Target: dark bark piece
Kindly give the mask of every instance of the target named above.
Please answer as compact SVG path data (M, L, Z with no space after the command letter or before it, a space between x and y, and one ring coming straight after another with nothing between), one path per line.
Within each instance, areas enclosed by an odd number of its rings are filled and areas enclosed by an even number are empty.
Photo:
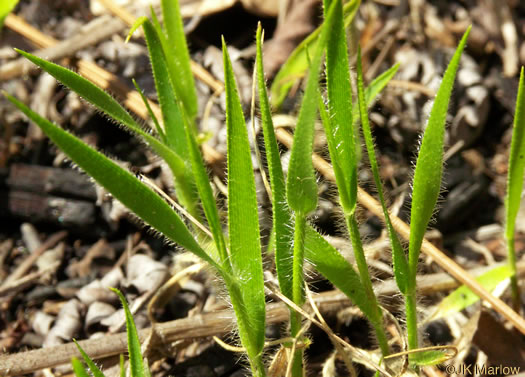
M30 192L16 191L5 192L0 191L0 216L12 216L24 219L34 223L39 222L57 223L66 226L81 227L93 224L95 219L95 205L91 202L45 195Z
M10 169L7 184L12 188L38 193L44 193L67 197L86 199L96 201L96 195L95 188L87 176L73 170L22 164L13 164Z

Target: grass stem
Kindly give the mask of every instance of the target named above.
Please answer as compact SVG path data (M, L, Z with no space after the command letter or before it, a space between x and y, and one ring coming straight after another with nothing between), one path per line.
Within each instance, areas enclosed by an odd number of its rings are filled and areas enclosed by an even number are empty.
M387 338L384 330L382 316L382 312L379 306L374 292L368 267L366 260L357 222L354 214L346 215L346 220L355 257L362 284L363 284L368 300L373 303L376 309L376 314L373 318L369 318L375 330L380 349L385 356L389 354L389 348Z
M299 306L303 305L305 301L303 268L304 262L304 248L306 225L306 217L301 213L296 213L295 219L294 242L293 261L292 294L293 302ZM301 377L303 374L303 350L297 348L293 356L292 377ZM291 317L291 333L292 337L296 337L301 328L301 318L300 314L296 312Z

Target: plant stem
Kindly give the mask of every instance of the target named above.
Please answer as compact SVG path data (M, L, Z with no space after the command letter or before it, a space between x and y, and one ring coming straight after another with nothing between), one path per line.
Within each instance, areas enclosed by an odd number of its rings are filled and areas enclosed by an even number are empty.
M295 220L293 262L292 293L293 302L299 306L303 305L305 301L304 292L304 277L303 273L304 255L304 246L306 222L306 217L301 213L296 213ZM293 356L292 376L297 377L301 377L303 374L303 349L297 349ZM291 314L290 322L292 337L295 337L299 332L301 328L301 317L299 313L296 312Z
M520 297L520 291L517 276L516 260L515 245L514 237L507 237L508 259L508 263L512 274L511 277L511 292L512 296L513 308L517 313L520 313L521 300Z
M383 356L389 355L389 348L387 338L383 327L382 312L378 304L377 299L373 290L371 279L362 244L357 222L354 214L346 215L346 219L351 241L353 248L356 261L361 280L366 292L367 297L375 308L376 314L375 318L369 318L375 330L380 349L381 349Z
M411 288L405 297L406 313L407 336L408 340L408 349L413 350L418 348L418 341L417 318L417 313L416 290Z
M264 363L262 359L262 355L259 355L258 357L254 359L250 359L250 365L253 377L266 377L266 371Z

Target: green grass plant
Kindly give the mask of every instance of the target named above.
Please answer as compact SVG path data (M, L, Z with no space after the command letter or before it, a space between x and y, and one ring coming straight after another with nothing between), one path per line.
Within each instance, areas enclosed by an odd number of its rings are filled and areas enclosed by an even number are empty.
M512 272L511 281L512 296L514 309L519 313L521 305L520 292L517 276L515 244L515 228L522 195L525 164L525 84L524 69L522 66L516 103L508 170L507 191L505 199L505 208L506 212L505 221L505 236L507 244L509 266Z
M125 315L127 338L129 357L129 368L131 377L150 377L149 368L144 364L142 355L140 342L135 323L127 302L123 294L117 289L112 288L111 290L117 294L123 306ZM106 377L100 369L90 357L86 353L79 344L75 340L75 343L84 361L93 377ZM80 360L73 356L72 361L73 372L78 377L87 377L89 374L84 365ZM124 360L123 355L121 355L120 362L120 376L126 376L126 371L124 367Z
M470 29L464 35L445 73L424 132L415 169L408 259L390 218L381 181L367 109L398 69L396 65L376 78L365 88L359 50L357 58L357 99L353 101L346 31L361 1L352 0L343 6L342 0L324 0L325 22L297 48L278 74L272 86L274 108L279 106L296 79L308 71L297 120L287 178L284 174L272 120L272 109L265 82L262 51L263 33L260 25L257 31L255 69L272 203L272 234L277 276L282 294L299 306L305 303L303 264L307 261L359 307L373 327L380 353L385 357L391 353L383 321L383 312L375 295L356 216L361 132L364 141L392 249L395 282L405 298L408 346L412 365L426 365L442 361L446 356L443 350L435 349L419 352L416 291L417 265L424 234L435 209L441 183L446 113L457 69ZM226 43L222 40L226 103L227 155L227 230L223 224L197 137L197 98L177 0L162 0L163 26L153 11L150 18L140 17L129 33L143 27L162 115L157 118L135 82L153 122L153 132L146 131L116 100L87 80L69 70L25 52L19 52L142 140L165 161L173 174L176 198L193 220L202 224L190 226L172 206L145 182L73 135L41 117L11 95L4 95L41 128L44 132L69 158L143 221L168 239L206 261L223 281L235 312L238 334L254 376L266 376L267 372L263 361L265 338L265 301L262 250L254 174L246 124ZM355 257L357 270L320 234L309 224L309 216L317 208L318 188L312 158L315 124L319 113L324 128L342 210ZM525 146L523 104L524 77L522 69L510 159L506 234L509 250L510 272L515 278L514 227L522 187ZM125 307L131 375L137 377L147 376L135 327L124 297L116 291ZM460 310L476 299L465 289L460 288L443 310ZM292 377L301 377L306 373L302 349L296 349L290 361ZM302 331L302 316L290 307L290 336L296 339ZM486 286L492 286L508 275L498 270L483 278ZM80 360L72 359L75 375L83 377L89 374ZM104 376L81 350L84 361L95 377ZM319 80L324 70L326 76L326 95L321 88ZM326 54L326 66L323 71L323 60Z
M441 185L443 166L444 140L447 113L450 97L461 55L465 46L470 30L470 26L463 36L449 64L437 93L427 122L419 151L414 174L411 213L408 264L408 279L401 285L405 290L407 336L409 350L415 350L419 347L417 320L416 276L421 246L429 222L435 210L435 206L441 189Z

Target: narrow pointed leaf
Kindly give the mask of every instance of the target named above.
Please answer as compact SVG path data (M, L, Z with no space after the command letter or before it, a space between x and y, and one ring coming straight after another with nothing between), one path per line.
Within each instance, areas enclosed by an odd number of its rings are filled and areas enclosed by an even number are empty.
M429 366L441 364L449 360L457 353L450 350L445 349L443 350L437 349L435 350L423 350L419 352L410 355L410 361L411 365L416 366Z
M221 270L215 261L211 259L199 245L175 211L155 193L132 174L115 163L74 136L43 118L12 96L5 94L7 98L41 128L44 132L72 161L80 167L98 183L106 189L118 200L149 225L171 240L191 251L204 260Z
M375 148L372 134L369 122L365 97L360 49L358 52L357 65L358 100L360 113L361 125L371 168L378 195L383 211L387 230L391 244L393 256L393 269L396 282L401 292L406 293L407 282L408 278L408 262L403 248L395 230L392 225L390 217L383 193L383 188L379 172L378 164L375 153Z
M77 347L82 356L83 359L86 364L94 377L106 377L93 361L82 348L74 338L73 341Z
M243 302L239 303L244 306L248 315L245 319L239 317L240 311L236 310L241 338L250 358L259 358L264 345L265 312L264 282L263 277L257 202L250 148L246 126L230 60L225 43L223 38L223 53L225 76L226 106L228 185L228 218L231 262L233 269L233 273L237 278L241 289Z
M260 24L257 30L257 53L256 60L258 88L265 147L272 194L273 226L275 237L275 255L277 275L281 291L288 298L292 299L292 283L291 279L293 267L293 250L292 245L293 235L293 231L289 225L292 223L292 217L286 204L286 190L285 181L280 158L279 149L275 135L270 106L266 88L263 65L262 46L262 32Z
M146 20L143 24L144 32L152 67L155 84L163 117L166 139L170 147L185 161L189 161L189 154L182 114L175 92L168 74L167 63L157 31L150 21ZM180 202L192 215L198 219L200 218L197 205L197 194L194 189L194 180L189 163L178 176L175 182L175 188Z
M181 112L178 105L176 95L168 75L167 63L159 36L151 21L147 20L142 24L152 66L153 75L164 122L166 136L169 144L182 159L186 160L188 156L188 149L185 137L184 125Z
M507 194L505 198L506 217L505 222L505 236L507 241L508 257L509 265L512 270L512 292L514 305L517 309L520 305L520 298L519 287L516 275L516 255L514 241L515 226L522 195L525 164L525 79L524 66L521 71L517 97L509 162L507 184Z
M318 196L317 191L317 184L312 161L312 156L314 132L314 127L317 114L319 79L323 52L326 45L327 37L333 26L333 21L336 7L332 6L324 23L319 42L314 53L309 72L304 96L299 113L292 147L287 180L287 200L289 205L292 210L299 214L306 215L316 208Z
M415 288L415 281L420 250L426 228L432 216L440 192L443 164L443 150L446 119L450 97L461 55L465 46L470 30L470 26L465 33L444 75L443 80L437 93L425 130L418 156L414 176L410 228L409 251L409 264L410 274L408 291L413 292Z
M96 107L114 119L142 137L158 155L162 157L170 167L176 177L184 172L184 161L168 147L147 132L143 131L139 125L127 111L114 99L104 91L86 79L68 69L42 59L23 51L17 49L15 50L21 54L29 60L40 67L54 77L63 84L81 96Z
M439 303L437 312L432 315L432 320L438 319L460 311L480 300L479 296L473 293L467 286L463 285L456 289ZM492 292L500 283L512 276L512 272L509 266L499 266L477 277L476 281L488 291Z
M220 259L221 265L226 269L231 272L231 268L224 236L217 206L213 192L203 159L194 134L188 119L185 123L185 134L188 145L192 170L195 182L206 218L208 222Z
M329 120L324 122L331 159L334 167L334 171L343 211L347 214L354 213L357 201L357 165L355 135L353 128L352 99L352 92L350 78L348 54L345 29L343 21L343 8L340 0L324 0L324 10L328 11L330 4L335 3L335 11L332 32L328 34L326 60L326 70Z
M150 105L148 100L139 86L135 79L131 79L134 85L137 92L139 93L144 104L147 109L149 115L155 126L155 128L160 137L162 142L166 145L168 143L164 131L160 125L160 124Z
M178 0L162 0L162 10L165 28L167 36L167 43L163 45L168 63L168 68L171 79L178 96L183 103L187 113L193 122L198 112L197 95L193 75L192 75L190 58L185 36Z
M111 288L112 291L117 294L123 306L125 314L127 336L130 367L131 376L136 377L145 377L145 371L141 351L141 346L138 334L133 317L131 313L127 302L123 294L117 289Z
M319 38L321 31L321 27L319 27L301 42L297 48L292 53L274 78L271 88L272 106L275 108L279 108L285 99L288 92L297 80L304 76L309 67L307 55L307 51L315 51L319 42ZM349 26L353 19L360 5L360 0L350 0L344 7L345 29Z
M366 317L372 321L377 320L377 313L372 302L368 300L366 292L359 276L352 266L335 248L310 226L306 226L305 254L305 258L327 279L336 287L342 291L345 295L351 299L353 303L359 307Z
M89 377L89 375L85 368L83 364L80 360L75 357L73 357L71 361L73 369L74 375L75 373L76 377Z

